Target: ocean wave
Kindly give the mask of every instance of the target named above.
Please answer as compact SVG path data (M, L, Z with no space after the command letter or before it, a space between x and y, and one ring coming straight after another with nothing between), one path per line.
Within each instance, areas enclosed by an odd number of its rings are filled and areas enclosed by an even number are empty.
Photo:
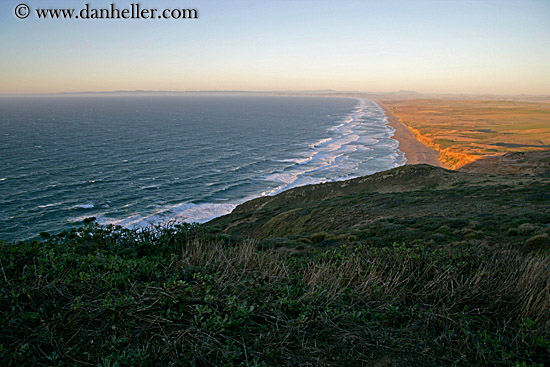
M398 150L398 142L392 138L395 130L388 125L388 121L383 111L375 102L358 98L358 103L349 115L345 116L334 126L327 130L327 137L308 145L309 150L304 153L305 157L294 159L294 163L300 162L299 166L295 164L267 174L264 178L280 185L276 187L265 191L260 195L265 196L274 195L291 188L303 185L342 180L369 174L402 165L406 162L403 153ZM373 164L364 164L373 160Z
M140 189L143 190L155 190L160 189L160 186L158 185L149 185L145 186L141 186Z
M92 203L88 203L84 204L78 204L71 207L69 208L72 209L92 209L96 206Z
M103 225L119 225L126 228L138 228L148 226L152 226L168 222L203 223L211 219L230 213L238 204L234 203L203 203L199 204L191 203L180 203L175 205L165 206L148 215L144 216L136 213L120 219L109 218L108 216L100 215L96 217L98 224Z
M221 188L212 191L210 195L210 197L223 193L228 191L237 189L242 187L246 187L250 182L250 178L246 180L239 180L235 182L231 183L227 183L223 184Z
M325 137L304 145L301 151L295 151L296 157L281 159L265 159L261 157L257 160L225 169L232 173L239 171L251 172L246 179L236 180L232 182L220 182L214 174L199 174L200 179L207 181L203 184L210 191L210 195L203 199L208 202L198 204L187 202L164 206L152 210L150 214L144 215L138 212L131 213L122 218L114 218L115 213L94 214L99 224L109 224L118 225L128 228L136 228L170 222L195 222L202 223L214 218L230 213L238 204L259 196L270 196L295 187L326 182L343 180L370 174L405 164L405 156L398 148L399 142L393 139L394 129L388 125L388 121L382 109L375 103L369 100L358 99L356 105L349 114L341 117L334 126L327 129ZM240 192L254 181L261 181L265 183L260 192L242 199L228 199L233 191ZM85 204L74 207L88 209L93 208L93 204ZM219 159L203 162L202 166L215 164ZM154 189L155 185L141 186L141 189ZM75 221L82 220L83 216L70 219Z
M55 202L57 203L52 203L43 205L39 205L37 208L45 208L58 206L64 204L61 202Z

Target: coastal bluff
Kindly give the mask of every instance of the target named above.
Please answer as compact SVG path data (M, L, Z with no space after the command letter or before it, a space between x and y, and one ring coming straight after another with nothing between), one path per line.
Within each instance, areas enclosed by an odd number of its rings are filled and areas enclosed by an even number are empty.
M550 204L550 180L547 155L513 154L456 171L424 164L407 165L352 180L305 186L245 202L229 214L204 224L180 224L132 229L115 226L102 226L89 217L77 228L55 234L41 233L41 240L13 243L0 242L1 269L0 286L3 332L0 336L0 363L5 366L76 365L165 366L169 365L200 366L284 365L299 366L540 366L549 360L550 326Z
M313 245L317 242L337 242L343 239L381 243L391 238L415 242L452 243L475 239L477 228L486 224L485 230L491 229L491 236L486 230L478 239L493 243L505 243L520 246L525 239L507 235L514 221L535 216L541 229L550 230L546 222L550 216L550 151L538 152L510 153L497 157L482 159L455 171L423 164L403 166L370 175L349 180L297 187L274 196L261 197L241 204L230 214L212 220L207 224L219 227L225 233L259 240L300 243L306 246Z

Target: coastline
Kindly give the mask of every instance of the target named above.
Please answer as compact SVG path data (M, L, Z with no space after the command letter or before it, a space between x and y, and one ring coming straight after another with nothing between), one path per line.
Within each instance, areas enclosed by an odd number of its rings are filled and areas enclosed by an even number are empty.
M415 138L413 134L406 125L393 115L391 111L381 102L377 100L374 100L384 111L388 120L388 124L393 127L395 131L393 137L395 140L399 141L399 149L404 153L407 160L406 165L418 164L426 164L446 168L439 160L439 152L425 145Z

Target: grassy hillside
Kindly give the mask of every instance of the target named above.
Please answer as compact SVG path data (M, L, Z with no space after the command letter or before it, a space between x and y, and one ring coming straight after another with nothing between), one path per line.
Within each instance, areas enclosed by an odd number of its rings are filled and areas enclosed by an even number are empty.
M545 236L549 232L550 212L550 178L545 176L501 175L491 175L452 171L425 165L405 166L368 176L347 181L306 186L284 192L274 197L264 197L252 200L236 208L233 213L210 222L232 235L257 239L266 244L292 245L301 248L343 242L381 245L397 241L404 241L411 245L427 245L436 247L476 242L485 246L494 246L525 250L530 237Z
M157 365L224 366L543 366L550 358L550 178L545 172L528 175L487 175L482 173L456 172L421 165L404 167L349 181L297 188L272 197L256 199L240 206L235 212L204 225L175 225L135 231L116 227L101 227L89 219L82 227L55 235L42 234L43 241L0 245L0 363L5 366L24 365L144 366Z
M526 151L550 149L550 103L534 102L501 101L495 100L488 101L427 99L401 100L383 99L381 102L412 131L419 140L440 152L440 161L448 167L457 169L482 157L514 151Z

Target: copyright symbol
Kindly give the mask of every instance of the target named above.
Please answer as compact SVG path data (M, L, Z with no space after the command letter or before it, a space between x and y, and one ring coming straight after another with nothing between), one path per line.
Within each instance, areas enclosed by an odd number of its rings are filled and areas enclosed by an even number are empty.
M15 16L20 19L24 19L28 17L30 14L30 9L28 5L24 4L20 4L15 7Z

